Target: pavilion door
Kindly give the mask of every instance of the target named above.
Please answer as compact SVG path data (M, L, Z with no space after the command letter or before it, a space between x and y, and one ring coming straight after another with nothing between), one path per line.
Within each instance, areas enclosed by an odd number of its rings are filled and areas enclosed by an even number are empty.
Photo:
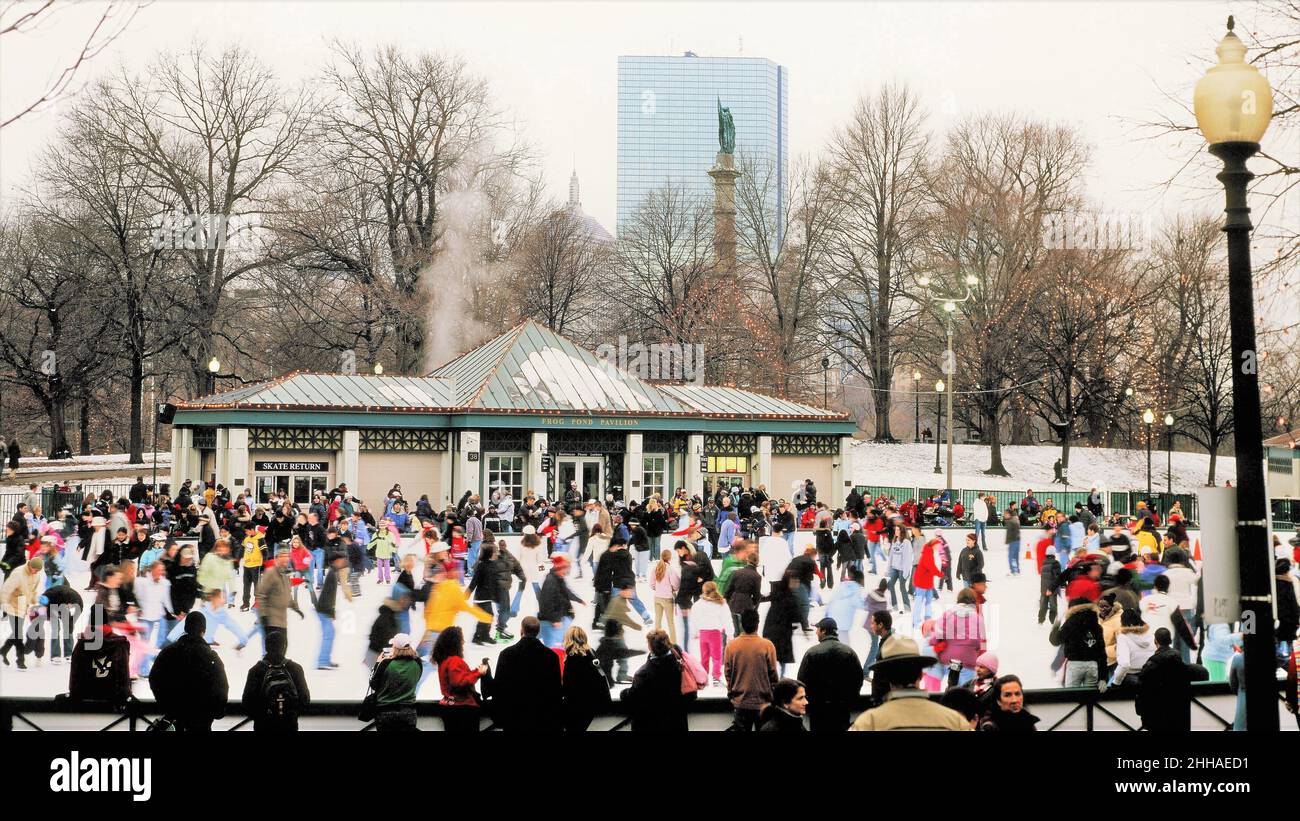
M582 492L584 502L589 499L603 500L603 467L602 460L597 458L562 457L557 461L559 482L558 495L561 499L567 491L571 482L576 482L578 489Z

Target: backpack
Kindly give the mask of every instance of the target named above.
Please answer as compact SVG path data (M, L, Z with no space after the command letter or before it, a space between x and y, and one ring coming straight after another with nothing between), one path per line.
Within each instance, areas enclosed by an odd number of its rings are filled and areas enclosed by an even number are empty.
M292 677L284 663L268 663L262 684L261 691L267 716L278 719L293 718L297 716L299 705L299 695Z

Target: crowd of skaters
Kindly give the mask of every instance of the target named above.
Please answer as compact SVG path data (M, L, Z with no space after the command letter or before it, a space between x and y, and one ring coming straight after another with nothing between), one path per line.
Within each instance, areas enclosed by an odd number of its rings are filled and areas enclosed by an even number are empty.
M583 499L572 485L557 504L528 493L518 506L499 487L486 502L468 491L457 504L435 512L423 497L409 514L398 485L387 494L378 518L343 486L318 495L305 511L274 494L264 507L211 484L198 493L186 482L173 501L137 482L128 499L87 498L77 530L81 559L93 568L94 613L88 633L125 639L128 673L148 677L161 704L155 679L221 669L211 647L225 628L241 650L255 632L263 643L254 702L267 690L280 690L279 702L306 703L300 668L285 658L289 609L305 619L297 591L305 588L322 630L316 669L337 669L331 650L336 598L361 596L360 578L373 571L383 592L365 658L373 667L367 703L381 728L414 727L414 694L436 671L444 704L477 709L488 696L498 725L509 726L514 646L546 648L559 664L562 699L569 695L568 660L582 656L574 674L598 673L581 687L587 710L566 703L564 725L572 730L599 711L613 684L624 684L636 726L684 726L686 701L708 686L724 688L735 708L737 729L791 729L806 711L813 729L843 728L866 681L880 706L860 729L874 728L888 703L943 690L968 727L1032 729L1018 678L1000 682L982 619L987 583L982 537L998 516L990 496L970 512L949 510L945 496L902 504L850 494L839 511L818 502L811 482L802 483L791 501L768 498L764 489L719 488L708 501L679 492L641 504ZM1141 505L1135 521L1101 538L1097 510L1079 504L1068 518L1031 493L1003 514L1010 573L1018 573L1019 527L1035 522L1049 524L1035 552L1053 637L1067 684L1139 686L1152 658L1160 660L1171 635L1181 665L1195 645L1196 607L1129 607L1125 586L1141 597L1141 579L1152 582L1146 598L1166 596L1173 581L1185 592L1178 547L1180 516L1172 510L1169 529L1156 541L1154 512ZM23 571L43 592L18 593L17 603L39 602L22 632L6 580L5 611L14 637L48 628L52 659L68 657L71 628L60 617L42 622L40 608L73 591L57 568L66 560L57 528L30 503L14 516L28 527L16 541L39 546ZM478 621L472 644L510 643L494 670L463 665L464 637L453 622L464 611ZM1100 625L1118 616L1114 631L1101 631L1108 660L1078 658L1084 598ZM956 553L936 527L927 538L921 523L970 515L981 524ZM581 599L568 584L570 574L592 573L595 596L590 634L572 622ZM786 679L795 628L812 637L808 614L814 601L826 609L795 679ZM872 645L864 663L845 641L861 608ZM1145 624L1168 613L1171 628L1155 628L1147 659L1134 614ZM175 665L172 644L196 658L199 641L215 663ZM252 632L230 617L242 582L242 609L258 613ZM800 525L813 528L815 544L796 555L792 535ZM528 598L536 608L521 624L518 640L507 627ZM517 529L524 535L516 557L495 535ZM956 593L954 606L936 615L935 596L945 588ZM624 633L646 629L645 649L630 649ZM638 581L651 588L654 617L639 597ZM635 676L628 675L630 658L647 656ZM1061 621L1051 610L1058 597L1068 603ZM664 685L673 670L681 703ZM198 536L195 547L179 547L180 535ZM866 566L879 582L865 586ZM768 604L759 632L759 603Z

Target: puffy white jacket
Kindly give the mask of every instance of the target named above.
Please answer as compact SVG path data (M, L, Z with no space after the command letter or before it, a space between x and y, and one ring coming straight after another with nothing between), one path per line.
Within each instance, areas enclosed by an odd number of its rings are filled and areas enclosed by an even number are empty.
M1116 638L1116 669L1113 675L1113 683L1117 684L1122 683L1127 675L1139 673L1146 661L1155 653L1155 646L1153 637L1154 631L1149 625L1145 624L1139 627L1122 627Z
M1183 565L1176 565L1166 570L1164 575L1169 578L1170 584L1169 596L1173 599L1177 607L1186 610L1194 610L1196 606L1198 573L1194 570Z
M728 637L734 638L735 632L731 611L725 602L717 603L701 598L692 605L690 612L690 621L693 632L697 634L701 630L721 630Z
M138 578L134 584L133 589L139 608L139 617L144 620L154 621L162 618L165 612L173 612L170 587L170 582L165 576L156 581L150 576Z

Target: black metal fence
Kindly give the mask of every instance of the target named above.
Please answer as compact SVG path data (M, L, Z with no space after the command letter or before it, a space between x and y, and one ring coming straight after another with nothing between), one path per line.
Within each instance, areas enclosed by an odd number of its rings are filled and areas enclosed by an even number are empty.
M111 491L115 498L122 498L126 496L133 482L123 483L91 483L60 485L72 488L66 492L52 487L38 488L42 513L47 519L67 505L75 511L79 511L86 496L92 494L97 497L105 490ZM24 492L0 493L0 515L5 519L12 517L19 503L24 501L28 494Z
M58 729L59 717L81 720L86 716L97 717L92 726L77 729L144 731L150 729L161 713L154 703L134 700L123 708L100 702L74 702L64 697L48 698L0 698L0 731ZM1134 692L1126 688L1113 688L1102 694L1094 688L1027 689L1024 704L1032 711L1038 706L1044 720L1039 724L1039 730L1100 729L1139 730L1132 708ZM1198 682L1193 684L1192 717L1200 717L1195 726L1209 726L1221 730L1231 729L1231 705L1235 703L1229 686L1223 682ZM360 701L314 701L300 711L300 726L320 719L318 726L339 729L374 730L374 724L355 720L360 710ZM702 698L689 703L688 725L697 730L724 728L734 708L724 698ZM616 700L597 716L591 728L608 731L629 730L630 717L624 704ZM217 726L229 731L252 730L252 720L238 703L229 704L226 718ZM444 711L465 709L422 700L414 705L419 718L440 720ZM484 711L479 728L485 731L497 730L489 709ZM869 707L867 696L860 697L853 714ZM931 700L939 700L939 694L931 694Z
M1113 491L1103 495L1103 512L1130 515L1137 509L1137 502L1145 501L1165 519L1176 501L1180 503L1184 518L1189 525L1197 526L1200 520L1198 499L1194 493L1154 493L1149 496L1143 491ZM943 488L894 486L857 485L856 490L868 500L889 496L901 503L909 499L922 499L945 492ZM978 496L994 496L999 511L1017 506L1028 491L953 489L952 497L961 501L967 511L971 510ZM1274 530L1295 530L1300 522L1300 499L1274 499L1271 503ZM1073 510L1076 503L1087 504L1090 492L1046 490L1035 490L1036 496L1044 505L1050 500L1056 509L1067 513Z

